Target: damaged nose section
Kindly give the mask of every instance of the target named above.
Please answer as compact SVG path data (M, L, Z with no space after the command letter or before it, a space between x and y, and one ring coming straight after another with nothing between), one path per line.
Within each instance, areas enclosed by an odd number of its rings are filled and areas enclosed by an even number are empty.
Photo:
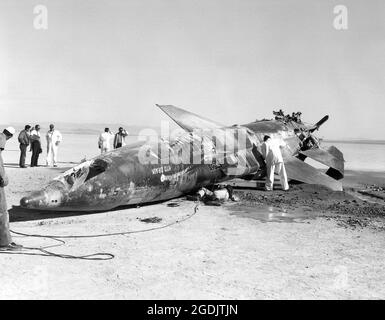
M20 200L20 206L24 208L38 208L44 203L46 203L46 196L44 192L42 191L37 191L39 192L34 192L28 196L24 197Z
M20 206L24 208L31 209L39 209L48 210L57 208L62 205L64 194L62 188L56 184L52 184L43 190L39 191L35 191L20 200Z

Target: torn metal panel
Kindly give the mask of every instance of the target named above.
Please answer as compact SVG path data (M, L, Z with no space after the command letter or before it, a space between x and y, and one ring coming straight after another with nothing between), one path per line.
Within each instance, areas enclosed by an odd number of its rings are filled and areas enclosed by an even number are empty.
M307 157L308 157L321 163L328 166L333 169L333 178L338 179L336 180L343 178L344 172L344 163L345 161L341 152L336 148L336 147L332 146L325 150L321 148L312 149L304 151L300 151L300 153Z
M293 156L287 155L284 158L285 166L288 177L291 179L299 181L310 184L317 184L326 186L335 191L342 191L342 186L341 182L337 181L306 163Z

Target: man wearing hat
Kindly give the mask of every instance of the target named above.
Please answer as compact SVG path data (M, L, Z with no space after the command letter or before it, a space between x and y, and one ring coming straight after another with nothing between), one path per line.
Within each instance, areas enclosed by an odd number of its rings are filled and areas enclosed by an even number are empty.
M6 141L11 138L15 133L15 129L12 127L7 127L0 135L0 250L14 250L22 247L12 242L9 227L9 218L4 188L8 183L8 179L5 173L3 162L2 153L5 147Z

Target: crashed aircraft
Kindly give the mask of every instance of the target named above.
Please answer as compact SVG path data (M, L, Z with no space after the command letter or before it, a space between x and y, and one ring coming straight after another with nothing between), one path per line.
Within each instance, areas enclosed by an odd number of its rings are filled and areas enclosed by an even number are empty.
M338 180L342 179L344 174L344 161L342 153L334 146L324 150L319 144L319 140L312 134L328 119L328 115L312 126L289 118L257 121L243 125L225 126L171 105L156 105L162 110L185 131L182 135L170 142L166 139L140 141L95 157L78 165L55 178L41 190L33 192L20 200L20 206L31 209L62 211L105 211L121 206L142 204L172 199L208 186L235 178L254 180L265 178L265 167L260 148L265 134L277 139L281 139L285 145L282 151L288 178L299 182L324 185L333 190L342 191L342 185ZM325 174L303 161L309 157L329 167Z

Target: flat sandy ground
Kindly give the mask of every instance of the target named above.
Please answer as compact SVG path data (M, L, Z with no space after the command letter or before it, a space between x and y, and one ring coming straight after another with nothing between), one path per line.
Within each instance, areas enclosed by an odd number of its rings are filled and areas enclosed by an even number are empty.
M96 253L112 253L115 259L94 261L44 256L37 250L0 254L0 298L33 299L357 299L385 299L385 234L383 193L370 185L384 186L384 173L346 172L345 192L332 192L320 187L308 185L296 185L288 192L267 192L249 189L235 191L242 201L227 203L219 207L200 205L182 198L138 208L125 208L108 212L91 214L30 212L18 207L19 199L30 191L37 189L72 164L63 162L58 169L44 167L20 169L9 161L6 168L11 183L6 190L10 212L12 230L28 234L80 236L144 230L154 228L158 230L103 237L63 239L66 244L46 249L56 253L79 256ZM59 244L53 239L14 235L14 241L28 247L44 247ZM366 195L357 192L360 188L370 190ZM156 218L148 222L145 218Z

